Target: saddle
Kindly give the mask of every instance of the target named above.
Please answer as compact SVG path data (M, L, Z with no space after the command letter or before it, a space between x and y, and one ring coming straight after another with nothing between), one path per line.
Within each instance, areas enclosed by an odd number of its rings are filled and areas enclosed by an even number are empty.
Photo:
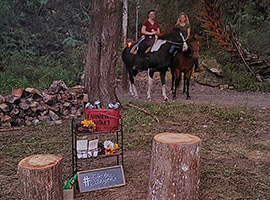
M155 40L154 44L150 46L145 50L144 54L146 54L150 52L154 52L159 50L162 45L166 43L166 41L165 40L155 39ZM144 39L145 38L141 39L140 37L140 40L131 48L130 53L134 54L138 54L137 53L139 49L139 45Z
M133 54L137 54L137 53L139 49L139 44L146 38L144 37L146 36L142 35L137 43L131 48L130 53Z

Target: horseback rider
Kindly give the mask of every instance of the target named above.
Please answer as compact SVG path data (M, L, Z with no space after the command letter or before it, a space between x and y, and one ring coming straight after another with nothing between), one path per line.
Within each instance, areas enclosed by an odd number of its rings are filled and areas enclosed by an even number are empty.
M175 28L179 28L183 35L186 41L189 43L189 41L191 38L190 34L191 32L191 28L188 16L183 12L182 11L179 15L179 16L176 23ZM198 61L198 57L194 57L195 71L195 72L199 72L200 70Z
M142 25L141 32L142 35L138 42L139 48L141 53L140 53L141 55L145 53L146 49L151 46L152 46L155 41L155 35L159 36L160 34L160 30L159 25L155 20L155 10L150 10L148 13L148 19L145 20Z

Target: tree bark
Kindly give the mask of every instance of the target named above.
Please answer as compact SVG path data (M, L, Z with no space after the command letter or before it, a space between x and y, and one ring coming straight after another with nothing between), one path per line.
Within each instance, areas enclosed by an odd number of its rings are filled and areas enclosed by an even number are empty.
M19 178L21 182L22 194L23 199L28 200L38 200L36 199L43 200L63 200L62 177L62 157L57 155L47 154L41 154L39 155L33 155L26 158L20 161L18 165L18 170Z
M115 88L115 69L117 58L117 52L119 41L119 26L120 10L121 0L91 0L90 18L91 17L89 42L85 68L85 87L89 96L89 101L93 103L96 100L100 100L104 105L117 100Z
M123 0L123 21L122 25L123 31L123 46L124 48L127 44L127 35L128 19L128 0ZM127 92L128 90L128 76L127 69L123 61L122 64L122 88L124 92Z
M140 0L136 0L136 18L135 23L136 31L135 35L136 33L135 40L138 41L139 32L138 28L139 20L139 12L140 4Z
M189 200L194 200L199 199L199 161L200 157L201 141L198 137L191 135L187 134L171 133L162 133L155 136L153 141L151 165L147 199L166 199Z

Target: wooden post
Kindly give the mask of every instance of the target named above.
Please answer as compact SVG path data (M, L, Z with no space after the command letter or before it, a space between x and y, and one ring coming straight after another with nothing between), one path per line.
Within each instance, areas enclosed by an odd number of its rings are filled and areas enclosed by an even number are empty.
M43 200L63 200L62 177L62 157L57 155L47 154L41 154L39 155L33 155L26 158L20 161L18 165L18 170L19 180L21 181L22 195L22 199L29 200L38 200L36 199Z
M150 200L156 199L177 200L195 200L199 199L199 164L201 144L201 140L197 137L189 134L171 133L160 133L154 137L152 151L151 167L150 172L150 176L148 188L148 194L147 199Z

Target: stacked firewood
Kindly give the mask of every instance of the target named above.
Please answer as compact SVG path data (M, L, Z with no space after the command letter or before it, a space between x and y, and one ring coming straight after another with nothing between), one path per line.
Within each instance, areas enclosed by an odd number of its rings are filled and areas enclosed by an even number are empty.
M0 94L0 128L9 128L13 126L22 126L26 125L35 124L41 121L52 121L60 123L62 119L66 119L72 117L80 117L83 113L83 109L84 105L88 100L88 95L84 93L84 88L81 86L77 86L72 88L68 88L63 81L54 81L50 88L43 91L42 92L37 89L33 88L17 88L12 90L11 94L4 97Z

